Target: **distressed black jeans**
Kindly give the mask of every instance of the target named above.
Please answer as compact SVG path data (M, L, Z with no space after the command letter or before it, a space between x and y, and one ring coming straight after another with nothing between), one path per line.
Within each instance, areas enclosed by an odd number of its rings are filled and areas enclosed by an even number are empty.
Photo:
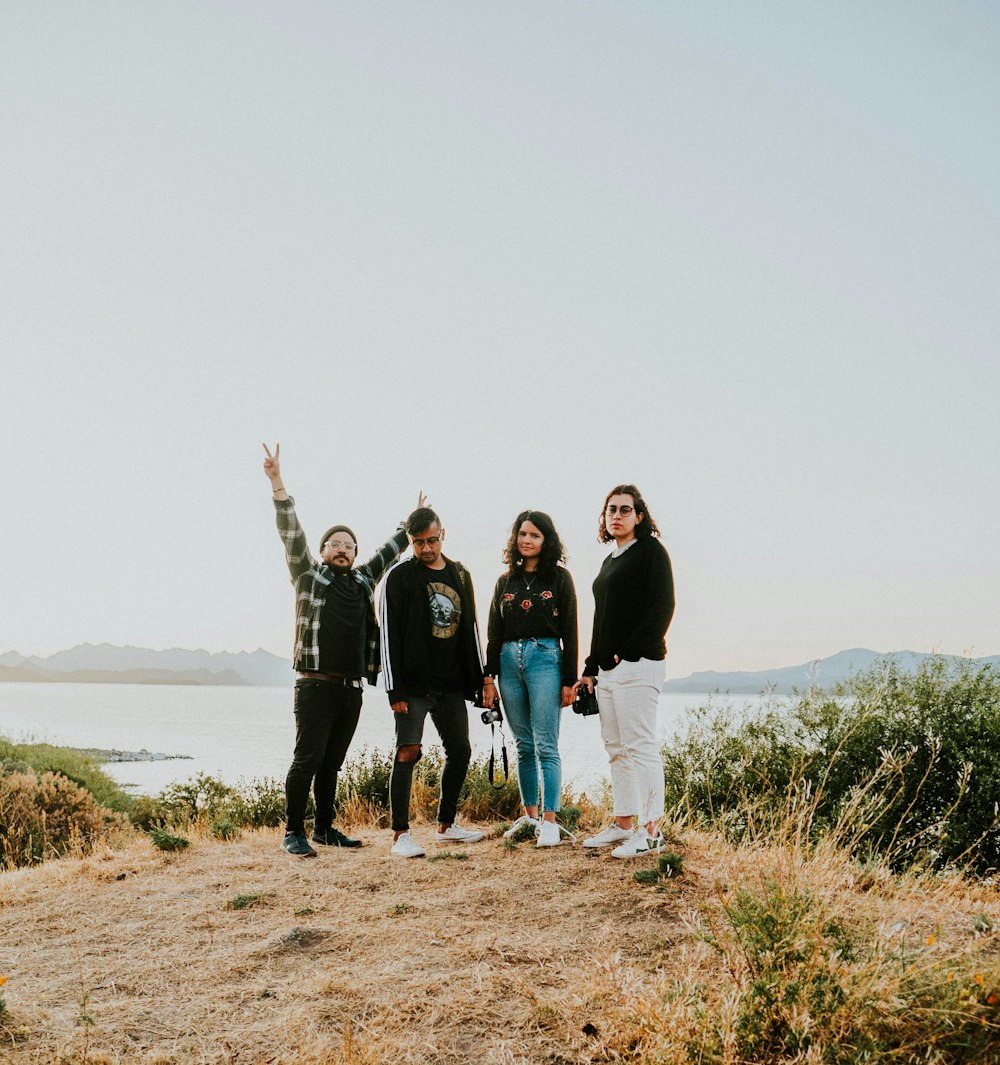
M437 822L444 824L454 823L461 790L465 781L471 757L468 710L462 692L447 692L409 697L407 714L394 714L396 730L396 753L390 777L390 802L393 831L407 831L409 827L409 810L414 762L399 761L398 752L400 747L421 744L425 719L430 716L440 736L445 754L445 761L441 776Z

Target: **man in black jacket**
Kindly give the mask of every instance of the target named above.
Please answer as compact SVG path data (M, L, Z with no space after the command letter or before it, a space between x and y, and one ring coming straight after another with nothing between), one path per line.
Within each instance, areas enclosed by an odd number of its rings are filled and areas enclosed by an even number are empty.
M461 828L456 822L458 800L471 757L466 700L492 705L496 697L492 679L486 677L478 630L473 585L467 569L442 554L445 532L436 513L428 507L420 507L407 518L406 530L414 558L395 564L386 575L380 601L383 678L395 719L396 752L390 780L390 802L394 835L392 855L418 858L426 853L409 835L409 811L413 766L420 758L424 723L428 713L439 733L445 752L438 812L437 843L473 843L483 839L483 832Z

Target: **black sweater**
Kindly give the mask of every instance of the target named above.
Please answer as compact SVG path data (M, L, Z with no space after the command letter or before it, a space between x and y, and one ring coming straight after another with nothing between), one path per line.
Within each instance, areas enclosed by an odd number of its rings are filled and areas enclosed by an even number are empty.
M530 590L521 571L502 575L496 585L490 611L487 630L486 673L493 676L499 675L501 649L504 642L531 637L553 637L560 641L562 650L562 685L567 686L576 683L578 658L577 603L574 585L568 570L559 565L553 581L545 581L537 574L530 577Z
M598 668L609 670L615 667L615 656L622 660L637 661L641 658L663 660L666 655L665 634L673 615L675 604L672 570L669 556L659 541L651 537L636 540L621 556L608 555L593 585L595 609L591 649L584 666L584 675L597 676Z

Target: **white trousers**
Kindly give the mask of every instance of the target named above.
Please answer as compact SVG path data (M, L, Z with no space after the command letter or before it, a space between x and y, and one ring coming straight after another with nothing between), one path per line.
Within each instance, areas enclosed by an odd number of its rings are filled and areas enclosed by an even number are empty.
M659 694L665 675L665 662L641 659L637 662L622 661L611 672L599 671L596 690L600 713L601 733L609 758L615 817L637 816L640 825L659 820L664 814L664 772L656 735L656 722Z

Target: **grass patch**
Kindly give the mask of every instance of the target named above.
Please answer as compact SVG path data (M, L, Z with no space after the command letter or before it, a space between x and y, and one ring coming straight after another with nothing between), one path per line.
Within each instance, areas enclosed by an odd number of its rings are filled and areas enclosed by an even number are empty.
M457 852L443 851L428 856L427 861L430 862L450 860L467 860L469 855L465 852Z
M239 911L252 908L265 902L273 896L273 892L249 892L237 894L226 903L226 909L235 911Z
M147 833L151 841L156 848L165 852L174 852L183 850L190 846L190 840L183 836L176 835L163 828L150 828Z

